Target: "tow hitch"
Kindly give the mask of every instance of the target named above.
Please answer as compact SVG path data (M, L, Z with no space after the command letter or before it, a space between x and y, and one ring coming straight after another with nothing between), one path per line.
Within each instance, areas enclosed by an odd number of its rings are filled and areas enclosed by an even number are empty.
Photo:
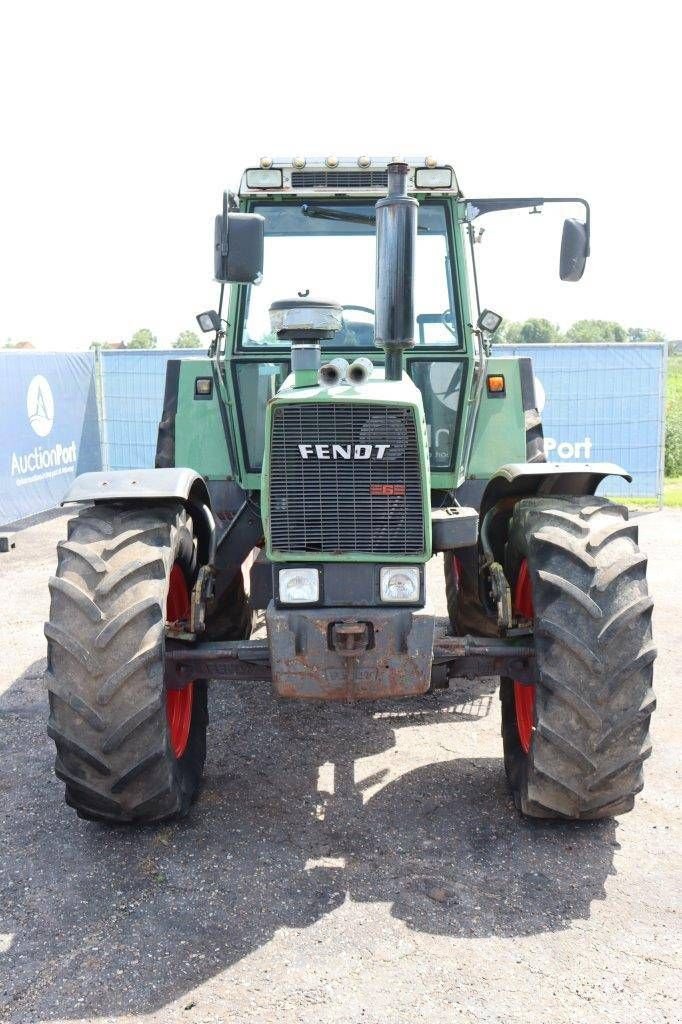
M330 631L330 649L345 657L356 657L371 646L371 624L366 622L340 622L332 624Z

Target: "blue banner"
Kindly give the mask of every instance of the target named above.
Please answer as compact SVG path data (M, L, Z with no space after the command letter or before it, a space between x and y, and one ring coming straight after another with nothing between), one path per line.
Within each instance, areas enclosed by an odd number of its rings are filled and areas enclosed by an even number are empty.
M600 487L600 493L635 497L660 496L662 492L666 355L665 345L661 343L623 344L590 344L576 345L564 343L555 345L496 345L493 350L496 356L531 356L536 383L536 395L543 423L547 461L574 462L607 461L619 464L633 475L632 484L610 477Z
M0 526L57 506L75 474L104 467L114 469L153 466L158 425L163 399L167 359L203 355L201 350L160 351L104 351L98 368L91 353L49 354L29 352L0 352ZM631 486L614 478L604 482L601 489L611 495L654 496L661 495L666 359L662 344L560 345L501 345L493 347L497 356L530 356L533 362L538 402L543 419L547 459L551 461L609 461L618 463L634 474ZM101 438L95 388L99 372L101 407Z
M101 467L100 445L92 353L47 354L8 351L0 353L0 525L8 523L57 506L76 474Z

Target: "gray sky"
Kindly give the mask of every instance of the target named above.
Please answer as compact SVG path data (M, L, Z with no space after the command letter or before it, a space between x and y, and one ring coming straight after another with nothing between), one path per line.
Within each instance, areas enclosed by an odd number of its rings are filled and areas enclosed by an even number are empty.
M568 7L544 2L433 2L427 6L355 3L308 5L309 15L287 3L141 2L23 2L3 5L0 34L0 343L27 339L44 349L81 349L91 342L126 339L139 327L150 327L166 345L217 299L212 276L212 222L223 188L237 186L241 170L264 154L432 153L454 166L466 195L585 195L593 206L592 258L581 284L560 284L557 275L560 220L523 214L489 216L480 255L483 302L512 319L545 315L565 327L583 316L615 319L628 326L650 326L681 339L680 260L678 21L672 4L574 0Z

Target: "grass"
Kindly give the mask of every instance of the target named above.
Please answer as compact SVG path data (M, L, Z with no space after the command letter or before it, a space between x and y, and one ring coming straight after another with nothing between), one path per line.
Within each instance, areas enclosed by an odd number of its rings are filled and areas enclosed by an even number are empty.
M682 477L667 477L664 482L663 506L671 508L682 508ZM628 498L623 500L628 505L640 508L655 507L659 507L659 501L655 498ZM617 501L620 499L616 498L613 500Z
M682 508L682 477L666 478L664 485L664 505L668 507L673 507Z

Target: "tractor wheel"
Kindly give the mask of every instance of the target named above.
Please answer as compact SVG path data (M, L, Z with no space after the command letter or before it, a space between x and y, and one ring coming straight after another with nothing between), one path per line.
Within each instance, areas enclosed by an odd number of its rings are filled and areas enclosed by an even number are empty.
M646 558L637 547L637 526L628 522L628 510L599 497L529 498L517 502L511 520L506 555L506 571L513 588L514 606L523 618L533 622L539 682L535 687L504 678L501 683L502 731L506 771L517 807L525 815L542 818L598 819L629 811L643 785L642 763L650 753L649 722L655 702L652 686L653 661L656 655L651 632L652 603L646 585Z
M251 635L253 620L253 613L249 598L245 591L243 574L241 570L221 599L220 604L217 608L209 608L206 619L205 636L206 640L215 641L248 640Z
M196 569L196 555L191 518L180 504L134 508L111 504L87 508L69 523L68 540L59 544L57 574L50 580L51 600L50 620L44 628L48 641L49 734L57 746L55 773L66 785L66 802L85 818L115 822L152 822L186 814L199 789L206 751L207 703L206 682L196 682L181 690L164 690L165 623L189 618L189 596Z

